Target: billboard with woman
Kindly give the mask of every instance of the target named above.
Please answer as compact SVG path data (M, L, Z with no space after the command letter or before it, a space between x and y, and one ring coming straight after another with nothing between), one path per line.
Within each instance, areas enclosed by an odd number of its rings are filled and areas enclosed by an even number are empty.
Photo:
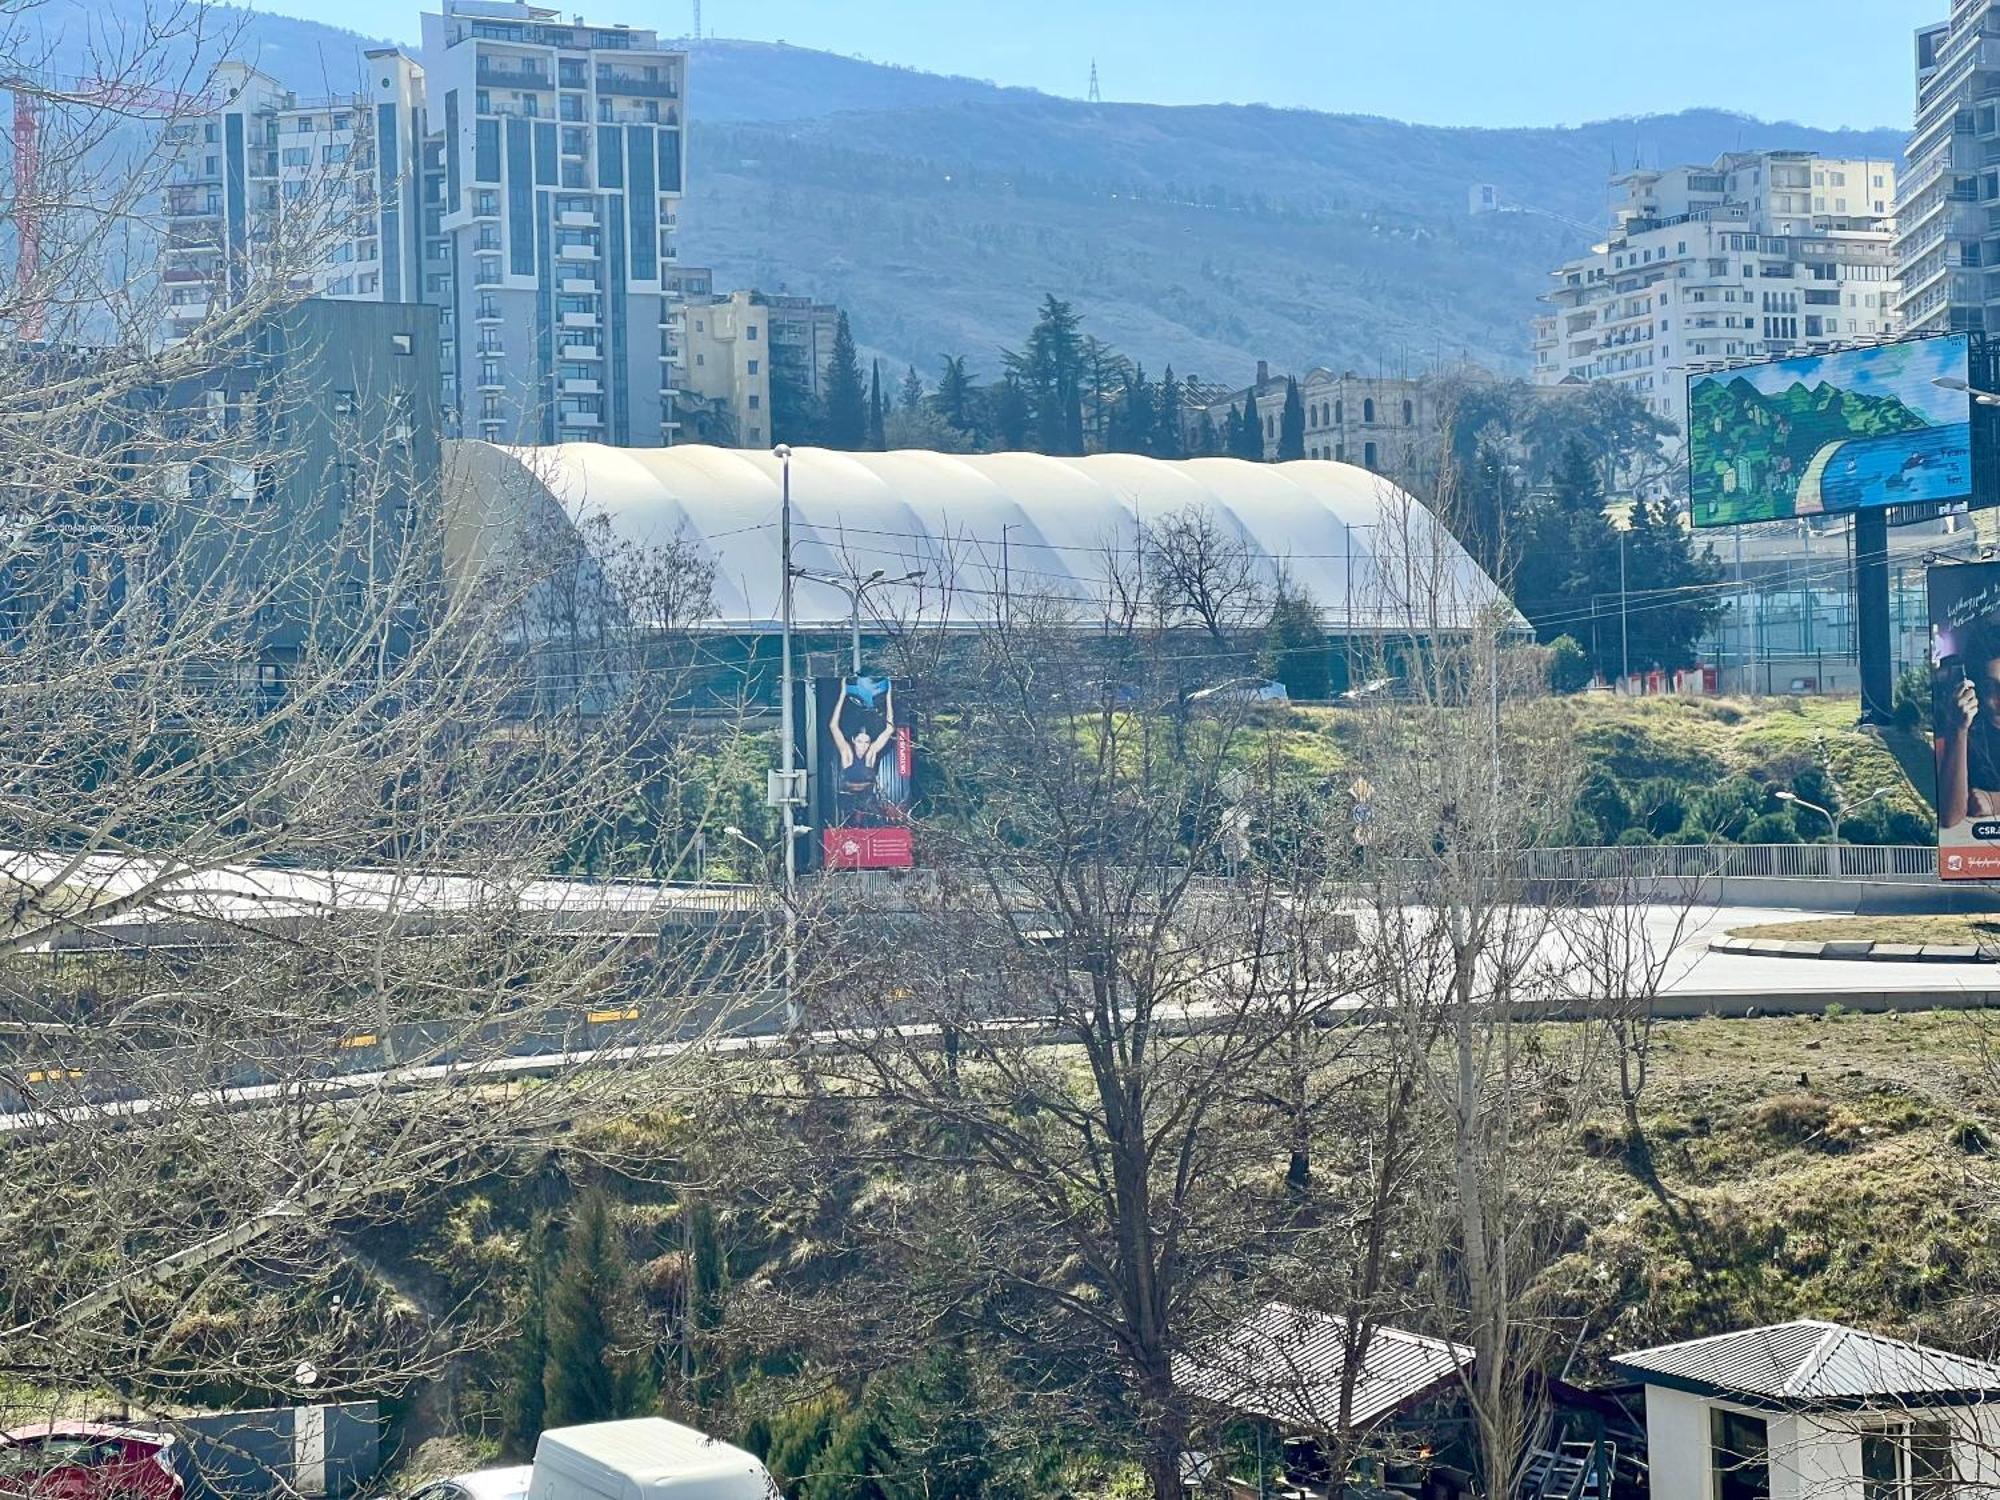
M1929 611L1939 873L1943 880L2000 880L2000 563L1934 565L1927 574Z
M823 869L903 869L914 864L910 816L915 788L914 738L906 701L899 705L897 684L885 677L818 678L813 695L816 744L815 808Z

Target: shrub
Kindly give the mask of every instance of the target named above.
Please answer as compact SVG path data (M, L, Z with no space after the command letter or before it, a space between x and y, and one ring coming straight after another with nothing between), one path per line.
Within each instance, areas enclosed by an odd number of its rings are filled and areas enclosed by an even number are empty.
M1921 725L1930 711L1931 683L1929 670L1924 665L1910 665L1898 677L1894 687L1892 701L1892 718L1896 725L1905 730L1915 730Z
M1592 681L1593 673L1587 656L1579 642L1569 635L1565 634L1557 637L1548 647L1549 680L1553 691L1563 695L1582 691Z

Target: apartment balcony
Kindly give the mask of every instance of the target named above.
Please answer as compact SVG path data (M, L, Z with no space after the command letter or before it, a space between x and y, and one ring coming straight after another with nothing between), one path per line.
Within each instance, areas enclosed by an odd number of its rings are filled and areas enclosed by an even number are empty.
M561 382L562 393L570 395L601 395L602 389L600 381L596 378L568 377Z
M587 361L601 361L603 356L600 348L594 344L567 344L559 346L559 358L565 362Z
M491 376L483 374L476 381L475 388L483 392L496 392L504 390L504 382L497 373Z
M567 311L560 315L560 326L567 328L589 328L594 329L600 326L599 316L595 312Z
M596 88L599 93L648 98L679 99L678 89L671 81L663 79L648 79L600 68L596 77Z
M501 67L482 55L476 63L476 80L479 86L525 90L548 90L555 87L549 75L537 69L517 67Z
M602 423L599 413L588 411L559 411L557 419L559 426L591 430L601 429Z
M595 295L599 289L594 278L564 277L559 284L559 289L563 294L574 295Z
M497 324L503 321L502 314L497 307L482 309L476 309L474 314L473 321L480 324Z
M221 217L222 206L219 198L212 200L204 198L196 199L169 197L166 203L165 216L170 219L212 219Z
M572 228L592 228L597 226L597 218L593 212L568 210L557 215L556 222L558 226Z

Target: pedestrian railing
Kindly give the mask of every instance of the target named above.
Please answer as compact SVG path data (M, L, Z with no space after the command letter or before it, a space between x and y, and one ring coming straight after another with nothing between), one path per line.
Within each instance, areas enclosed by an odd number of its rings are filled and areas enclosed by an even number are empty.
M1566 880L1774 878L1857 879L1899 883L1924 883L1936 879L1937 851L1932 846L1799 844L1734 845L1702 844L1542 848L1527 850L1520 855L1522 875L1527 879Z

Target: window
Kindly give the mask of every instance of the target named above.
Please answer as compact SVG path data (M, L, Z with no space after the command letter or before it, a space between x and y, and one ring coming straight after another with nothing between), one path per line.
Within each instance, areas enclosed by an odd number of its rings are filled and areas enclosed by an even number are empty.
M353 416L356 410L356 398L354 390L334 390L332 408L334 416Z
M760 409L761 403L760 394L753 393L748 396L748 407L751 411Z
M1336 425L1344 422L1344 401L1336 400L1333 407L1334 415L1333 420Z
M1364 466L1371 470L1377 468L1378 458L1378 451L1376 442L1371 441L1364 444L1364 454L1363 458Z
M1402 402L1402 417L1403 425L1408 426L1413 425L1414 417L1414 409L1412 400L1406 399Z
M1376 411L1374 398L1365 398L1363 406L1363 424L1372 424L1376 422Z
M1715 1500L1770 1500L1767 1422L1762 1418L1716 1408L1710 1408L1711 1458Z
M758 340L758 325L749 324L746 330L746 340L754 342Z
M283 165L287 167L304 167L310 163L311 155L309 148L297 147L286 148L281 152Z
M760 361L756 359L750 359L747 363L747 373L752 376L756 376L760 370Z
M391 337L392 354L400 356L412 356L414 352L414 335L410 333L393 333Z
M1944 1420L1902 1423L1862 1436L1863 1500L1945 1500L1955 1491L1957 1477L1952 1457L1950 1426Z

